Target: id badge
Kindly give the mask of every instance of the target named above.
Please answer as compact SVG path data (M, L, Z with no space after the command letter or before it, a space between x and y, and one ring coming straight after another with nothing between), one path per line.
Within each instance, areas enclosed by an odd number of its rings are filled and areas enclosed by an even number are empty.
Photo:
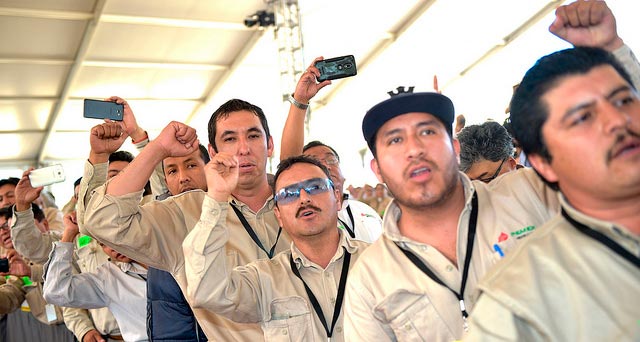
M21 311L26 312L31 312L30 307L26 299L25 299L21 305Z
M47 319L48 322L52 322L57 320L56 310L55 309L54 305L50 304L46 304L45 307L45 311Z

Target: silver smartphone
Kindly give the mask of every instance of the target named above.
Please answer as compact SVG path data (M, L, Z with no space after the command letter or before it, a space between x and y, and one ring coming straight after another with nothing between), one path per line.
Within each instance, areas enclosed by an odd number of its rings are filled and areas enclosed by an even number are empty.
M62 165L58 164L30 171L29 177L32 187L36 188L37 187L48 185L65 181L66 177Z

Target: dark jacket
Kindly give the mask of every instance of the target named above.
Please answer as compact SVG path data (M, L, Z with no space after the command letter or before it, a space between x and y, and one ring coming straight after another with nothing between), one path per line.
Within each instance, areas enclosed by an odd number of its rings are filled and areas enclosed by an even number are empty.
M173 276L168 272L149 267L148 271L147 288L147 333L150 341L207 341L206 336L197 322L191 309Z

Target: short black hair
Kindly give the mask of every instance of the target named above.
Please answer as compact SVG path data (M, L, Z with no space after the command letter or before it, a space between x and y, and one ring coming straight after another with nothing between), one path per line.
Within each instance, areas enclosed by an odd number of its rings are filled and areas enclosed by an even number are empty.
M303 154L309 149L313 148L314 147L321 146L329 148L339 161L340 161L340 158L336 150L332 148L332 147L321 142L317 140L315 140L306 144L303 148Z
M556 86L563 78L568 76L586 74L594 68L599 66L608 65L614 68L624 80L628 82L629 86L634 87L632 80L628 73L612 54L600 48L586 47L577 47L559 51L540 58L526 73L521 83L514 93L510 105L511 112L510 119L516 140L518 141L527 155L539 155L548 161L552 159L542 135L542 127L546 121L549 114L549 106L542 99L545 94Z
M273 183L274 185L274 194L276 190L275 185L281 173L291 168L294 164L301 163L305 163L314 165L321 169L328 179L331 179L329 171L322 163L315 158L309 156L303 155L298 155L287 158L281 161L278 166L275 174Z
M13 206L7 206L5 207L1 207L0 210L0 217L6 218L4 219L7 220L11 218L13 214Z
M32 209L34 217L35 220L39 222L43 222L46 218L44 211L36 204L34 203L32 203Z
M2 179L0 181L0 187L5 185L10 184L16 186L20 180L19 178L13 177L8 177L10 178Z
M42 222L46 217L43 210L36 204L32 202L31 206L34 217L38 222ZM0 217L3 217L8 220L9 219L13 216L15 208L15 206L11 205L13 206L9 206L1 208L0 209Z
M460 143L460 163L459 167L462 172L466 172L477 162L484 160L488 160L494 162L501 161L513 156L513 152L514 148L511 137L505 128L497 122L491 121L487 121L482 124L467 126L459 132L457 137Z
M82 178L83 177L80 177L74 182L73 187L75 191L75 187L79 185L80 185Z
M109 163L119 161L124 161L130 163L133 161L134 157L130 152L121 150L122 151L117 151L110 154L109 159L108 158Z
M268 125L267 119L262 109L259 107L243 100L237 99L231 99L219 107L212 115L208 123L208 134L209 142L216 153L218 150L215 141L216 130L217 128L217 123L220 119L228 117L230 113L245 110L253 113L258 117L265 132L267 141L270 136L270 131Z
M203 144L199 144L199 149L201 156L202 159L205 164L209 163L210 159L210 157L207 149Z
M209 154L207 149L204 145L200 144L199 143L198 149L199 147L200 156L204 163L205 164L209 163L210 159ZM161 164L163 172L164 174L165 169L164 162L164 158Z

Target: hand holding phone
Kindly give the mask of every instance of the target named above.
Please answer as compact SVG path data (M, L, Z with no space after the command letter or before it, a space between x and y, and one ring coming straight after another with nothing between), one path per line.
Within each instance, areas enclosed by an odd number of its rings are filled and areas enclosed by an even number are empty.
M33 170L29 173L29 177L31 185L34 188L61 182L65 181L66 177L62 165L56 163L55 165Z
M321 60L315 63L315 67L319 69L321 75L317 79L318 82L322 82L326 80L330 80L343 78L357 75L357 71L355 59L353 55L344 56Z
M105 101L89 99L84 99L84 107L83 116L86 118L105 119L109 119L115 121L122 121L124 113L124 105L109 101Z

